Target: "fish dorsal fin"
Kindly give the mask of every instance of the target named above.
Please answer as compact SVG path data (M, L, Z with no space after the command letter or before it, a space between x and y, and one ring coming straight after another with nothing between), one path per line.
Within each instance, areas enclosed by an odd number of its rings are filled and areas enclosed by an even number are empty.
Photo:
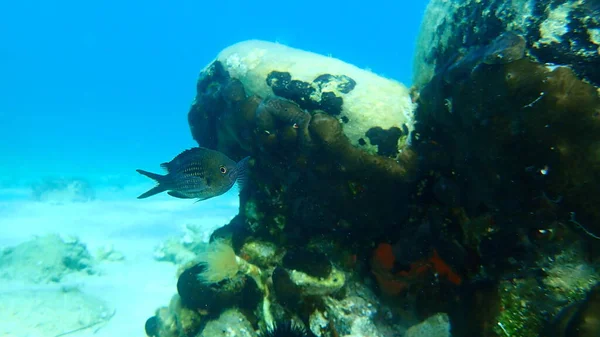
M183 151L173 159L175 160L185 156L200 155L208 151L216 151L201 147L192 147L194 148L187 149Z
M161 163L160 166L162 168L167 172L170 173L170 167L171 167L169 162L163 162L165 163Z
M193 156L201 155L206 149L199 147L194 147L196 148L191 148L183 151L174 158L169 162L165 162L159 165L169 173L173 173L180 166L185 164L185 162L190 160L190 158L197 158Z

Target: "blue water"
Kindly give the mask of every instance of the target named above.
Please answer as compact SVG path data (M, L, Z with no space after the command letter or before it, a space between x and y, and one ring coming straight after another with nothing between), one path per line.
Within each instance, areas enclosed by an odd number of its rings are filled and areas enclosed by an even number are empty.
M181 149L195 145L189 133L186 115L195 93L195 81L200 70L212 60L221 49L236 42L249 39L276 41L298 48L332 56L410 85L412 57L417 33L426 1L298 1L294 2L244 1L34 1L25 0L0 2L0 185L7 186L26 184L44 175L83 176L98 183L106 182L124 184L141 180L133 170L140 167L151 168L177 154Z

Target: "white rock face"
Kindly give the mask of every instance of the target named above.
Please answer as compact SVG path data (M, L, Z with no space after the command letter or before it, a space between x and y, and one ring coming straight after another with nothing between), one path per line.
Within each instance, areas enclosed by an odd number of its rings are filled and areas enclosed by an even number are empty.
M322 95L329 92L343 99L342 110L337 116L344 126L344 132L355 146L359 146L370 152L376 152L377 148L371 144L365 132L374 127L380 127L385 130L395 127L402 129L404 124L412 131L414 105L411 100L408 89L402 84L396 81L382 77L337 59L275 43L256 40L251 40L238 43L224 49L217 58L232 77L241 80L248 94L255 94L264 98L275 95L272 89L267 83L267 77L272 71L289 73L292 79L310 84L315 90L309 100L319 103ZM350 92L341 92L339 88L345 83L333 81L319 85L312 81L324 74L349 77L357 83ZM399 139L399 148L403 148L404 136Z

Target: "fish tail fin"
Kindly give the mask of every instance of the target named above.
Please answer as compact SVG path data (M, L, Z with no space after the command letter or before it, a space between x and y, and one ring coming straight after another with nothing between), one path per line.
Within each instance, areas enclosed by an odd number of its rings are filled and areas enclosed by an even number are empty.
M236 164L236 180L239 191L243 190L247 183L248 179L248 162L250 158L251 157L246 157L242 159Z
M137 172L154 180L158 183L158 185L137 197L139 199L143 199L154 195L163 192L167 190L167 188L162 184L160 183L164 181L164 176L162 175L153 173L138 169Z

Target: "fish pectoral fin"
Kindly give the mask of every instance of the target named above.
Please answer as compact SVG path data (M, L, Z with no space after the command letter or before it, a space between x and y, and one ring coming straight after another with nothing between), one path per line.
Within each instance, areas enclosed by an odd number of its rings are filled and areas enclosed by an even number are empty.
M191 199L191 198L179 192L173 191L169 191L166 193L173 197L177 198L186 199Z

